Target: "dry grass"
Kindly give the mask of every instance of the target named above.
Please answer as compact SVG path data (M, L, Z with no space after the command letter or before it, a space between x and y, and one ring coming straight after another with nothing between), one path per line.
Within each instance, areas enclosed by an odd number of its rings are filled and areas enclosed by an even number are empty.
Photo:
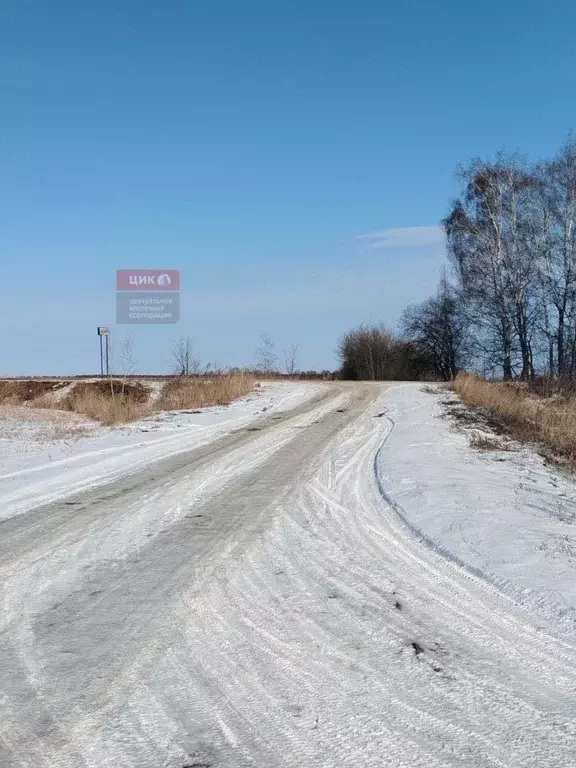
M506 382L489 382L479 377L467 374L459 374L454 383L454 390L469 404L487 409L490 418L490 425L498 428L518 440L534 442L543 447L548 455L568 462L571 466L576 467L576 393L570 392L554 397L543 397L532 392L524 385Z
M157 410L183 410L199 408L217 405L226 405L238 398L245 396L254 389L255 383L254 378L248 375L239 374L221 376L210 379L195 379L181 378L168 381L156 403Z
M224 405L251 392L257 384L251 375L217 375L211 379L184 378L168 380L157 398L152 387L147 386L138 381L117 379L70 382L66 381L22 380L0 380L0 404L12 406L23 406L29 409L40 408L50 411L65 411L86 416L105 425L112 425L126 423L147 417L155 411L196 409L216 405ZM70 388L58 398L52 395L64 387Z
M152 414L152 408L149 402L150 390L138 382L127 382L117 379L112 379L108 381L102 380L98 381L77 383L70 394L61 401L57 406L61 409L83 414L105 425L111 425L133 421Z

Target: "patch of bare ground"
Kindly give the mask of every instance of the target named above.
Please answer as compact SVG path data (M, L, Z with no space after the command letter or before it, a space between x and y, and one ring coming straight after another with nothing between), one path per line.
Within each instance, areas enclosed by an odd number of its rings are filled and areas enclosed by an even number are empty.
M495 436L479 433L475 433L470 436L469 443L472 448L476 450L489 452L492 451L505 451L510 450L510 444Z
M453 388L465 405L451 402L447 405L448 413L463 425L478 426L521 442L533 444L545 458L572 471L576 471L576 392L574 386L562 387L538 380L531 386L517 382L491 382L475 375L459 374L454 382Z
M467 434L471 448L480 451L488 452L495 451L508 451L513 450L511 441L502 427L491 415L486 409L464 403L458 398L440 400L440 404L444 406L446 415L462 430Z
M49 394L54 393L68 385L69 381L58 381L27 379L19 380L0 380L0 404L9 405L18 405L25 402L31 402Z
M444 392L450 385L446 383L440 383L433 385L427 384L421 387L421 391L425 393L432 394L440 394Z

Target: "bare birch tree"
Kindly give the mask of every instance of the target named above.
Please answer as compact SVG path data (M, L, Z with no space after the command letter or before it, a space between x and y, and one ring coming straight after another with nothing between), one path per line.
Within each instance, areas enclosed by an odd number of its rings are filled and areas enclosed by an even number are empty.
M541 266L542 295L549 308L550 323L547 328L549 344L555 347L555 369L560 377L574 374L574 358L576 311L576 137L571 135L554 158L539 167L542 241Z
M122 377L122 385L121 394L124 395L127 378L135 374L136 364L134 354L135 346L134 339L128 334L122 341L120 349L120 366Z
M287 375L292 377L294 374L296 366L297 346L291 343L284 351L284 356L285 368Z
M278 363L278 357L276 351L276 346L274 341L268 332L264 332L261 337L259 346L256 349L256 363L258 370L266 374L271 374L277 369Z
M536 320L534 287L537 273L537 252L534 246L533 220L530 215L534 192L539 183L516 157L501 155L494 164L476 160L459 174L464 184L464 193L453 205L450 213L443 223L447 239L448 252L478 330L479 341L502 368L504 379L513 378L515 357L520 360L522 377L529 377L533 371L531 342Z
M187 337L182 337L174 345L172 350L171 367L174 373L179 376L189 376L198 372L201 364L194 354L194 347L191 339L188 335Z

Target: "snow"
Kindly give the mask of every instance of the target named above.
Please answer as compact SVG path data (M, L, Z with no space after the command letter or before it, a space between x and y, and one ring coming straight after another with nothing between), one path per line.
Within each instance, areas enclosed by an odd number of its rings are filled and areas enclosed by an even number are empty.
M390 498L396 502L407 525L417 533L430 539L430 546L436 546L490 578L510 583L519 589L528 589L545 602L558 602L576 608L576 486L574 479L547 465L532 448L513 443L506 444L507 450L481 451L470 448L470 437L486 431L456 426L448 416L442 401L459 399L447 392L436 395L425 392L418 385L391 389L384 402L393 428L378 456L378 472Z
M13 408L0 410L0 480L2 491L0 519L7 518L31 508L116 479L139 470L158 461L201 446L248 425L266 413L281 413L298 407L319 393L323 386L316 382L264 382L251 393L227 406L219 406L192 411L175 411L159 412L143 420L122 427L104 427L70 414L47 409Z
M132 695L125 684L111 693L117 707L127 694L129 711L140 711L155 739L179 732L178 718L162 689L183 684L190 698L210 704L194 711L194 723L204 738L195 740L195 760L226 766L265 765L271 768L362 766L369 768L563 768L572 764L576 748L573 695L576 682L575 614L563 614L561 604L552 605L547 617L536 595L474 570L445 548L441 539L467 490L469 477L483 490L480 520L487 522L480 538L486 548L498 545L498 535L489 540L490 513L505 519L515 509L501 493L507 482L503 476L492 486L492 466L441 419L437 398L420 392L418 386L395 386L338 435L313 462L311 474L283 498L272 528L243 555L211 568L210 578L182 593L175 621L182 633L169 658L146 659L139 674L152 684ZM168 765L176 767L187 761L177 736L165 741ZM133 765L122 747L111 757L102 741L95 749L101 762ZM423 540L413 518L439 540ZM508 557L510 540L492 561ZM539 462L527 452L527 465Z
M547 467L530 448L480 453L469 446L469 435L444 417L443 396L427 394L417 385L334 384L332 394L308 410L216 449L207 443L201 462L169 461L157 477L126 478L107 494L86 492L73 508L59 504L8 520L0 547L0 761L9 768L180 768L184 765L283 768L382 768L565 768L574 764L576 663L573 561L567 548L550 550L555 532L572 539L574 481ZM280 409L311 395L291 385L252 398L239 418L254 420L264 407ZM192 426L177 427L169 419L164 426L167 445ZM68 484L69 464L59 480Z

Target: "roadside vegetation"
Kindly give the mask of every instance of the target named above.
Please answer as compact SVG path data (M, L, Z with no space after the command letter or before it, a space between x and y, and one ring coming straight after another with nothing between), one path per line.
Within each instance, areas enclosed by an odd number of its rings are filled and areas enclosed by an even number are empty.
M234 400L245 396L254 389L256 382L253 376L245 374L232 374L218 376L211 379L192 379L178 378L170 381L165 385L157 402L157 410L182 410L229 404Z
M341 337L337 351L341 366L340 372L341 378L349 380L407 380L436 378L434 367L430 357L416 345L396 336L383 326L367 326L363 325L346 333Z
M5 410L23 406L22 417L31 415L34 408L64 413L80 414L105 425L111 425L127 423L147 417L158 411L194 409L217 405L226 405L238 398L245 396L254 389L256 381L253 376L242 374L226 374L209 377L178 377L159 381L157 387L132 379L116 378L81 381L5 380L0 382L0 404Z
M195 353L193 342L189 336L180 338L172 347L169 363L172 375L158 376L138 376L134 341L129 335L120 342L118 358L112 345L110 359L116 363L117 374L107 377L74 377L69 379L29 378L0 380L0 417L6 424L17 412L23 420L43 418L41 412L58 414L59 425L69 415L81 415L105 425L118 425L146 418L156 412L174 410L193 410L230 403L249 394L257 387L259 379L329 379L337 377L332 371L301 371L296 369L297 346L291 344L283 352L283 373L279 369L279 357L276 353L275 343L268 333L263 333L256 351L256 366L221 370L214 364L202 365Z
M111 359L116 365L117 374L107 377L74 377L69 379L29 378L0 380L0 406L2 410L18 408L24 419L34 411L57 412L63 417L67 414L83 415L96 422L106 425L124 424L151 416L154 412L174 410L192 410L227 404L254 391L260 379L327 380L338 378L340 374L330 371L303 371L296 368L297 346L292 344L284 349L281 356L277 354L275 342L268 333L263 333L255 353L255 365L242 368L221 369L215 364L202 365L196 354L191 337L182 337L173 345L169 362L171 375L159 376L138 376L134 342L129 335L120 343L118 359L111 346Z
M153 408L151 401L152 390L139 382L112 379L89 382L80 382L73 385L69 394L58 402L44 402L43 407L57 408L85 415L94 420L106 425L111 425L129 422L144 418L152 414Z
M460 374L454 379L453 388L465 403L481 408L487 416L490 427L520 441L535 443L547 457L565 464L572 469L576 469L576 384L542 377L526 382L487 381L477 375Z

